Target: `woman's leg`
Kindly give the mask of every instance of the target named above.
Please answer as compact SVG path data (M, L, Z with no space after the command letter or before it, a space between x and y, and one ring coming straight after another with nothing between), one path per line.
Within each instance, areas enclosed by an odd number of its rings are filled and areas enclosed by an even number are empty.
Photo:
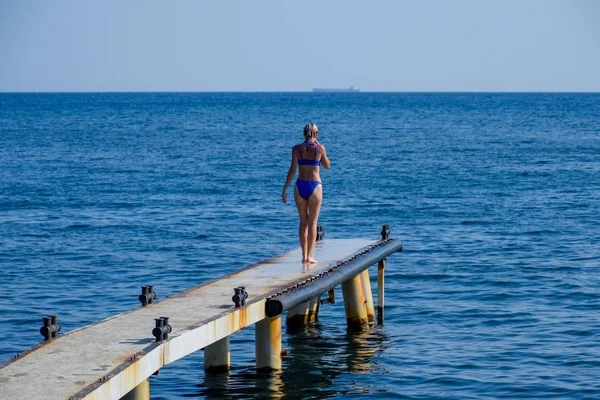
M308 224L307 257L307 261L312 263L316 263L317 261L313 256L314 249L316 240L317 230L317 224L321 206L323 193L322 192L322 185L318 185L314 190L312 194L308 200Z
M298 188L294 184L294 196L300 219L299 228L298 232L299 236L300 243L302 250L302 262L307 262L308 258L307 238L308 218L308 201L301 197L298 192Z

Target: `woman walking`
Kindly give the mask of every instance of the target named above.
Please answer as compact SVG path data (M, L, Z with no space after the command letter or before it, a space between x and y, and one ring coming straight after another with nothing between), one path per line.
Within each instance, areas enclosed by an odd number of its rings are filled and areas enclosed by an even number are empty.
M323 194L319 172L321 164L326 170L331 166L324 146L317 141L318 133L318 126L311 123L304 126L304 142L293 147L291 163L282 193L282 202L287 203L287 190L295 176L297 165L299 166L299 175L294 190L294 197L298 210L300 219L299 228L299 238L302 250L302 263L317 263L313 256L316 239L317 225Z

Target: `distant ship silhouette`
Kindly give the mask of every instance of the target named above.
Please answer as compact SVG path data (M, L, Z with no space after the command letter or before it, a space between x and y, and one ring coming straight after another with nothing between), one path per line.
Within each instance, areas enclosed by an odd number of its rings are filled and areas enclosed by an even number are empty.
M351 88L313 88L313 92L320 92L339 93L355 93L359 92L359 89L353 86L349 87Z

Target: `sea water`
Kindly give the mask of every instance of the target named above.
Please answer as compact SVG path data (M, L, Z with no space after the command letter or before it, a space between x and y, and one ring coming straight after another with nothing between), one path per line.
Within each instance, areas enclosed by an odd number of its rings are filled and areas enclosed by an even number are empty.
M174 399L191 396L210 398L278 398L366 397L419 399L600 398L600 94L428 94L207 93L0 94L0 362L40 342L41 317L57 313L64 333L138 306L140 286L153 283L160 298L296 247L298 217L293 201L283 205L280 197L294 144L301 142L303 125L316 122L333 166L322 173L324 199L320 219L328 238L378 237L382 224L390 224L393 237L404 241L404 252L390 257L386 271L386 323L362 334L347 332L342 302L321 307L319 322L300 333L283 335L283 348L289 350L280 373L262 375L254 372L254 331L251 327L231 336L231 374L205 376L201 351L162 369L151 381L152 399Z

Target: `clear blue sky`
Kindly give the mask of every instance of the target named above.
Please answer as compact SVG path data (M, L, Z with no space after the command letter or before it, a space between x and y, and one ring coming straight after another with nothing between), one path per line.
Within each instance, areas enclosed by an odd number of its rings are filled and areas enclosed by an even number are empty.
M354 85L365 91L600 91L600 0L437 0L237 1L215 0L211 1L93 0L86 1L0 0L0 91L305 91L317 87L346 87Z

